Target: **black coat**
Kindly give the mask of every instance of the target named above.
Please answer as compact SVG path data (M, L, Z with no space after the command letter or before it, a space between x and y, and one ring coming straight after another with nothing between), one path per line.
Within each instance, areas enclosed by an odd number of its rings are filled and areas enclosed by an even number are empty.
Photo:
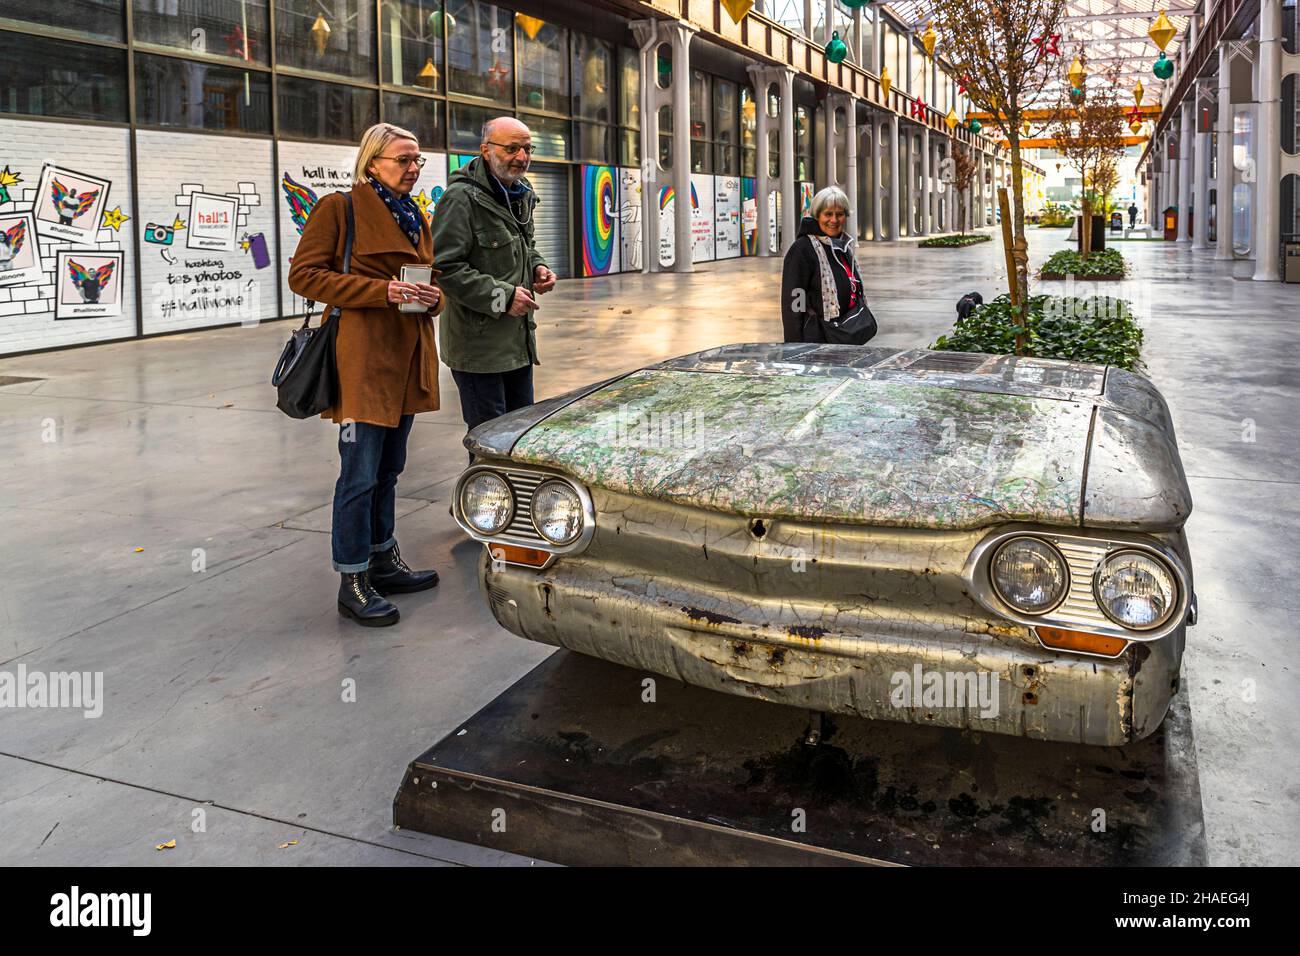
M783 269L781 299L782 322L785 342L808 342L825 343L827 339L822 323L823 307L819 264L815 251L805 237L811 235L824 235L813 217L803 217L797 237L785 255ZM848 311L849 284L846 277L837 269L832 269L842 316ZM800 313L794 308L801 297L806 310ZM854 273L865 296L855 259ZM796 290L802 290L802 296L796 295Z

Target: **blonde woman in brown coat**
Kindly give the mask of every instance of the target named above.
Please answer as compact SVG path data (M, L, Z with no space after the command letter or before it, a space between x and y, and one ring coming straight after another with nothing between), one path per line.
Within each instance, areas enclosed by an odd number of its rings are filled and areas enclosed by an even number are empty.
M307 220L288 275L289 288L305 298L341 309L336 348L339 393L336 405L323 414L340 425L339 451L341 466L333 500L332 565L342 576L338 598L339 613L369 627L396 624L400 612L383 595L424 590L438 584L437 571L412 571L401 558L395 536L395 487L406 460L406 446L415 414L439 409L438 366L433 319L444 306L438 285L398 281L403 265L432 265L433 250L427 221L410 196L424 162L415 136L389 123L367 129L358 148L351 194L356 229L349 271L345 275L341 263L346 235L346 201L341 193L322 197ZM420 303L423 312L398 311L402 303Z

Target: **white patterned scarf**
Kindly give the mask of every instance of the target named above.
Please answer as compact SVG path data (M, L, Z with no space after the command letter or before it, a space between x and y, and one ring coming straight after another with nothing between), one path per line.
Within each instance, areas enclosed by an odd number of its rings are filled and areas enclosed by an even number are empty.
M822 246L832 246L832 240L828 236L809 235L808 238L812 244L818 260L823 307L823 318L828 321L838 319L840 315L840 309L838 301L838 293L830 263ZM846 242L845 253L851 263L854 255Z

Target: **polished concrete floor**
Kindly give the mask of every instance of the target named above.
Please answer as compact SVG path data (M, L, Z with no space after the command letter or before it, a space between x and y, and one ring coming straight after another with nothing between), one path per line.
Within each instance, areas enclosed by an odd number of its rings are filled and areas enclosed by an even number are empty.
M277 413L267 376L289 327L272 323L0 360L0 375L40 379L0 387L0 669L103 671L107 704L98 719L71 710L0 710L0 863L261 863L502 864L528 862L390 827L390 804L405 764L544 658L549 649L518 640L495 626L472 583L476 547L453 527L445 506L450 483L463 463L455 384L443 369L444 410L418 418L400 498L399 537L411 563L439 567L444 582L432 592L399 598L404 619L390 630L363 630L338 618L328 557L329 503L336 471L335 430L321 421L294 422ZM1249 263L1226 264L1182 245L1133 242L1120 246L1133 263L1133 278L1105 288L1131 298L1146 327L1148 371L1170 401L1195 502L1189 530L1202 618L1190 633L1185 669L1198 752L1210 861L1224 864L1297 862L1300 846L1300 648L1290 616L1300 611L1300 507L1297 497L1300 462L1300 287L1249 282ZM723 343L779 339L779 259L702 264L694 274L563 281L539 312L539 398L659 359ZM963 250L923 250L906 242L864 246L861 259L883 346L922 347L949 327L958 295L976 289L989 296L1005 285L999 242ZM1035 265L1065 242L1059 230L1030 235Z

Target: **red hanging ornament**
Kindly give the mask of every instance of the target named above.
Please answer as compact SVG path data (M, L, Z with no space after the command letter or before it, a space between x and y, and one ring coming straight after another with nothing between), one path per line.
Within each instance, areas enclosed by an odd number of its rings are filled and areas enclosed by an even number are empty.
M501 93L506 92L506 83L510 72L508 67L501 64L497 59L490 68L486 71L488 79L487 80L488 85L495 87Z
M241 26L236 25L231 33L224 35L227 45L227 55L247 61L251 59L251 54L255 41L246 36Z
M913 103L911 107L911 117L917 119L925 119L926 104L919 96Z
M1051 55L1060 56L1059 45L1062 34L1058 34L1042 35L1033 38L1032 42L1039 47L1039 56Z

